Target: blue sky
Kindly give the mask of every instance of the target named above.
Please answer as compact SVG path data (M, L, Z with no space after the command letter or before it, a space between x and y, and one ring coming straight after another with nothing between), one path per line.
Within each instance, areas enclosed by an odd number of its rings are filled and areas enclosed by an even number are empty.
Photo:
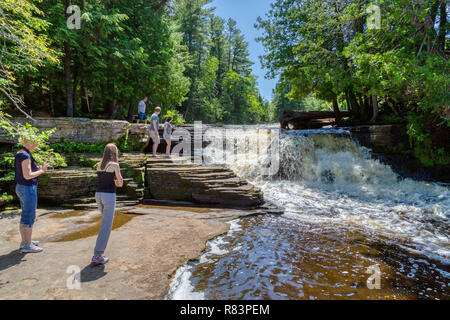
M261 35L262 31L254 28L254 25L258 16L264 17L265 13L269 11L271 0L215 0L207 7L216 7L215 13L216 15L225 19L232 18L237 22L237 26L241 31L249 45L250 58L254 63L253 68L253 74L257 76L258 85L262 96L267 100L271 101L272 93L272 89L274 89L276 84L276 79L265 79L266 70L262 69L259 56L264 54L264 48L260 42L256 42L256 38Z

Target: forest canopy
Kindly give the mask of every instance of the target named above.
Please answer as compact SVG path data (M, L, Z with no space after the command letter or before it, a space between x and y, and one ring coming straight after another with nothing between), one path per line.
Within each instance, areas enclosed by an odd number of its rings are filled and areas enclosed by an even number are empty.
M427 165L449 164L449 62L448 0L324 0L273 0L270 11L254 25L263 33L259 40L267 50L260 62L268 71L268 77L279 79L270 103L262 98L249 56L248 43L233 19L224 19L215 15L211 0L0 0L0 36L2 41L0 55L0 109L17 115L21 111L29 115L104 118L133 120L139 100L148 95L149 110L156 106L162 107L164 116L182 114L186 121L201 120L205 122L243 124L276 122L285 109L314 110L349 110L351 117L348 124L389 123L404 123L414 155ZM71 29L68 24L78 12L73 8L79 8L79 26Z
M264 101L260 95L251 67L253 63L249 59L248 45L233 19L225 20L215 15L209 0L178 0L174 1L146 0L104 0L100 1L38 0L1 0L0 5L0 24L3 49L0 58L0 73L1 107L5 109L17 103L26 113L53 116L76 116L132 119L140 99L148 95L150 108L161 106L165 112L182 113L188 121L197 120L221 123L255 123L265 120ZM80 19L78 28L70 28L68 24L76 12L73 6L78 6Z
M264 66L269 69L269 77L280 76L278 91L283 96L299 101L311 95L329 102L334 110L347 109L352 113L352 123L403 122L407 124L407 130L416 156L428 164L449 164L449 122L449 69L448 65L449 51L448 9L447 0L381 0L375 1L353 0L328 0L324 1L304 0L275 0L265 18L259 18L256 26L265 33L260 39L269 52L261 58Z

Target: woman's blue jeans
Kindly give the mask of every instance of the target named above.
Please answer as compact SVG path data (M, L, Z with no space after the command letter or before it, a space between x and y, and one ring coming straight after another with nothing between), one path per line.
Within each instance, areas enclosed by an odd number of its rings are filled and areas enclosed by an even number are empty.
M95 247L94 252L95 255L102 255L106 248L110 235L113 224L115 211L116 193L110 193L96 192L96 201L100 211L102 215L102 221Z
M16 184L16 193L19 198L22 211L21 214L21 218L20 223L26 228L32 228L35 221L36 216L37 202L37 185L31 185L31 186Z

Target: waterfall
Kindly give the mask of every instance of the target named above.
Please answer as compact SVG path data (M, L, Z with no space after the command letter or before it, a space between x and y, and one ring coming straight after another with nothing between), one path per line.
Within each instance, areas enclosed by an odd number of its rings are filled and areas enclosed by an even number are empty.
M294 131L282 133L266 143L264 147L258 146L259 152L248 152L248 147L227 147L223 157L214 157L214 149L223 144L215 144L203 153L208 161L226 164L239 176L248 180L262 189L266 199L285 209L285 213L306 221L350 226L368 235L372 234L390 239L413 251L444 260L448 263L450 258L448 220L450 213L450 193L448 188L439 184L399 178L390 167L372 158L370 150L359 145L343 130L324 129L320 130ZM230 145L242 143L247 139L258 141L259 130L251 128L226 128L224 129L211 129L210 135L224 137L225 143ZM275 148L279 153L279 168L273 175L268 175L265 169L273 160ZM259 142L249 143L250 147L260 144L260 138Z

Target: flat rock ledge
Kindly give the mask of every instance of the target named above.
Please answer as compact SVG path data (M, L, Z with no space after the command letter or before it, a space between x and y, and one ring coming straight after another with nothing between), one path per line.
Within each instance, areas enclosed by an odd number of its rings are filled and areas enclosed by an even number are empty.
M178 157L168 158L162 157L154 158L142 153L124 153L120 158L124 186L117 189L118 195L118 207L133 205L142 202L147 203L151 200L180 201L224 208L250 209L259 207L264 204L263 194L261 190L244 180L236 176L230 169L219 166L204 166L192 163L187 157ZM63 169L52 170L40 177L38 192L39 199L44 203L84 210L96 208L94 195L97 183L97 177L93 166L101 160L101 155L91 154L74 154L70 156L69 162L74 165Z
M197 259L205 247L207 241L228 231L229 226L226 222L239 217L256 213L252 210L210 209L206 208L147 206L140 205L123 209L116 213L115 224L119 215L130 216L130 220L112 231L106 254L111 260L104 266L91 266L90 261L95 244L100 214L96 211L70 211L58 209L39 209L33 238L40 241L44 251L38 254L21 254L18 249L20 238L17 230L20 218L19 212L3 212L0 216L0 300L9 299L68 299L81 300L104 299L164 299L169 291L170 282L178 268L191 259ZM58 241L79 230L80 234L95 227L91 236L67 241ZM80 289L67 287L67 283L73 284L72 278L80 278Z
M184 158L167 159L153 158L148 158L147 163L147 181L149 193L151 198L159 200L171 200L207 204L224 207L245 208L255 208L260 206L264 203L262 191L246 181L239 178L228 168L219 166L215 167L207 167L192 163Z

